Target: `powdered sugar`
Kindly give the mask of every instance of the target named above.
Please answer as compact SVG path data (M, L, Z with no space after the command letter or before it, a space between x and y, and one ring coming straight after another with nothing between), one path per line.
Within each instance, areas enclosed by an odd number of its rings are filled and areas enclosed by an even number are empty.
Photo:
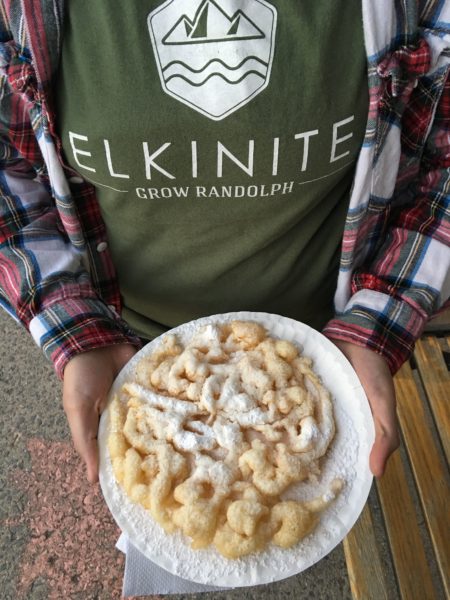
M192 551L187 540L179 532L169 536L152 520L141 506L132 504L115 481L106 448L107 426L107 410L102 419L99 435L101 455L101 485L108 504L119 525L129 536L133 544L156 563L177 575L201 583L229 586L255 585L287 577L308 567L329 552L347 533L364 505L371 484L371 476L368 470L368 456L373 436L373 431L370 413L359 382L346 361L334 346L314 330L288 319L259 313L235 313L211 317L182 326L175 331L182 341L188 341L201 324L212 324L202 334L199 344L209 344L218 337L214 323L235 319L254 320L264 325L272 336L293 341L302 346L305 354L314 360L314 368L320 375L325 386L332 391L337 429L335 439L323 462L319 482L299 483L286 493L286 498L311 499L322 494L329 499L331 481L337 477L345 481L344 488L335 501L321 517L320 523L314 532L293 548L286 551L271 545L262 553L233 561L225 559L213 549ZM242 442L240 428L227 420L219 420L214 424L212 434L222 447L232 450ZM133 379L133 371L140 357L130 362L113 386L112 393L117 392L126 380ZM199 477L213 465L206 462L198 468ZM156 340L141 352L149 354L160 342ZM226 470L214 474L215 478L227 478ZM209 433L206 429L198 433L207 437ZM310 437L317 434L311 427Z

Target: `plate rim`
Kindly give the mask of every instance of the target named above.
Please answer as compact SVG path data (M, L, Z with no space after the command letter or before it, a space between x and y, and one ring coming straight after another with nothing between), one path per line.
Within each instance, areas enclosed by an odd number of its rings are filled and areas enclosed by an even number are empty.
M257 582L251 577L233 577L231 582L229 576L214 575L214 581L193 576L188 578L180 575L174 567L173 557L166 556L153 547L149 548L142 537L136 537L134 529L116 506L112 491L110 487L111 483L124 494L129 503L133 504L125 494L116 481L111 482L107 472L107 466L110 461L106 443L107 433L108 407L113 397L120 389L139 361L161 343L164 336L182 331L188 327L198 327L211 323L224 322L236 319L257 321L266 326L271 336L270 321L274 319L296 329L302 330L304 334L318 339L333 356L335 360L345 368L345 373L351 384L350 388L366 421L369 436L366 446L371 447L375 436L373 422L366 394L351 364L341 351L324 335L306 324L284 316L264 312L236 311L202 317L182 324L169 330L148 343L125 365L117 376L109 392L106 407L100 418L98 439L99 445L99 482L107 505L116 523L132 544L146 557L175 576L206 585L225 586L230 588L260 585L281 580L304 571L324 558L339 544L352 528L365 506L373 481L373 477L368 468L368 455L366 472L362 478L358 476L352 486L358 481L359 491L357 499L358 511L342 524L346 532L339 536L326 548L326 552L322 553L304 566L293 572L280 572L272 573L264 571L260 573ZM366 420L370 414L370 421ZM240 561L245 560L244 556Z

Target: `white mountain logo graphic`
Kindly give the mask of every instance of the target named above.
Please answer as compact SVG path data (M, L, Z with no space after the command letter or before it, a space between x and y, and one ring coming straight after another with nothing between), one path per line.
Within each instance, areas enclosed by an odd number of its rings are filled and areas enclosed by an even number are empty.
M186 15L182 15L174 26L162 40L163 44L179 44L213 42L263 38L264 34L240 9L230 17L212 0L203 0L192 22Z
M246 104L268 86L273 57L276 22L276 10L264 0L248 0L243 11L239 0L224 0L220 6L213 0L168 0L148 16L148 25L161 83L166 93L215 121L222 119Z

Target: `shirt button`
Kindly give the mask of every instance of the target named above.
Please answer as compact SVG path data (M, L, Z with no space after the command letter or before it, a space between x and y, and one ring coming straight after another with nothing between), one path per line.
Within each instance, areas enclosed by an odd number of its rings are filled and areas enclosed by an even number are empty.
M98 252L102 252L105 251L108 246L107 242L103 241L104 242L100 242L97 246L96 249Z
M77 176L73 176L69 178L69 182L75 184L80 184L84 182L84 181L81 177Z

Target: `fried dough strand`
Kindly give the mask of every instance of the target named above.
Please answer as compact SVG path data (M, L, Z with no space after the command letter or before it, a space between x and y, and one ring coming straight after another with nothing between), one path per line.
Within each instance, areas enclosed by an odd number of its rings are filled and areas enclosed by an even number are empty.
M314 530L322 513L340 492L344 484L342 480L335 479L326 493L308 502L284 500L282 495L294 483L315 479L320 471L320 462L335 435L332 399L312 367L312 363L293 342L271 338L258 322L235 321L222 325L209 325L197 331L185 345L173 334L166 335L158 349L141 361L136 368L135 382L126 383L109 407L109 430L108 447L115 477L132 501L141 504L169 534L178 528L191 539L193 549L207 548L212 543L224 557L234 559L262 550L271 542L283 548L290 548Z

